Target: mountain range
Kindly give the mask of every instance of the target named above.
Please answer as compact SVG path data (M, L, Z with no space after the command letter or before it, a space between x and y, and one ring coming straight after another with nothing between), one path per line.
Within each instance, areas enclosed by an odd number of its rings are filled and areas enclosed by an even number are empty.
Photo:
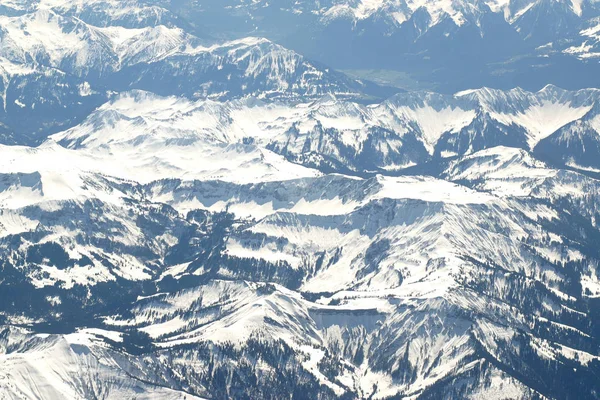
M282 1L94 0L8 0L0 8L0 399L596 399L600 397L600 90L595 88L597 3L546 0L501 2L370 0ZM412 74L420 90L390 81L382 70Z
M572 90L597 86L598 64L598 20L600 9L596 0L496 0L484 1L462 0L334 0L320 1L310 0L278 2L233 0L196 2L188 0L176 3L175 12L189 17L193 27L218 37L243 36L255 32L338 69L348 70L359 77L369 77L407 89L426 89L449 93L482 86L509 89L519 86L529 90L538 90L550 83Z

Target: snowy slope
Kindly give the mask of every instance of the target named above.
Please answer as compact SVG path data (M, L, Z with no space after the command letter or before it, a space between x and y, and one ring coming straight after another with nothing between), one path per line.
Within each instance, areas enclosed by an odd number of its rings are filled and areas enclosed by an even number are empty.
M200 176L229 180L226 165L220 165L216 157L223 152L230 154L229 163L241 156L239 163L270 164L270 173L261 169L257 176L277 175L276 168L289 169L290 177L309 176L315 174L287 162L273 152L294 163L321 170L358 173L370 171L395 171L432 161L468 154L500 145L531 150L538 144L582 121L594 124L595 113L592 108L599 95L597 90L567 91L549 86L536 93L516 89L507 92L488 89L464 92L451 96L422 92L399 94L379 104L363 105L327 95L316 101L304 102L263 101L251 98L222 102L210 100L190 101L184 98L157 96L149 92L135 91L119 95L92 113L82 124L53 136L49 142L74 150L66 153L79 156L94 151L94 158L115 157L125 168L122 177L147 182L142 176L148 168L153 168L154 177L172 177L176 170L185 171L180 177L191 179ZM581 152L579 148L559 145L560 149L548 149L546 153L578 158ZM206 163L198 163L192 154L201 148L205 149ZM99 165L103 172L112 175L121 174L110 170L111 165ZM164 149L165 154L154 157L158 148ZM169 151L178 152L179 157L169 156ZM249 174L246 181L252 181L254 175ZM170 172L159 173L164 168Z
M30 331L23 329L7 328L2 331L4 341L10 342L12 348L0 352L0 358L3 369L0 373L0 389L4 398L11 399L31 398L58 399L67 397L73 399L85 399L97 397L112 399L135 397L149 399L200 399L182 390L174 390L164 386L163 378L137 370L135 364L122 355L111 351L103 341L104 338L116 338L118 342L122 340L117 332L90 329L64 336L52 335L36 335Z
M85 368L101 371L115 353L142 362L111 338L134 330L145 333L156 348L145 348L144 368L170 370L174 379L160 385L205 397L218 388L210 378L211 368L232 368L227 357L251 358L281 348L296 373L323 384L323 395L334 397L347 392L382 397L400 393L426 397L442 390L457 394L484 393L491 398L503 398L503 386L519 399L550 392L534 381L525 383L521 377L541 359L574 366L573 379L590 383L575 371L585 371L596 358L587 322L591 311L576 299L594 298L600 292L593 252L595 218L576 209L592 211L600 193L597 181L578 174L551 169L522 150L498 147L455 160L443 176L460 184L427 177L378 177L363 179L337 175L253 184L213 181L162 180L143 185L74 172L5 175L2 192L14 203L4 209L2 221L13 228L2 244L13 268L42 292L40 311L52 304L58 318L71 312L74 285L88 286L94 294L83 304L101 314L98 323L109 331L98 345L108 346L99 363ZM65 336L42 352L55 352L53 371L78 367L80 362L60 343L84 340L80 333ZM14 378L15 370L28 363L30 350L18 350L10 360L11 391L30 389L30 381ZM130 287L115 303L97 304L105 295L101 284ZM252 367L244 373L264 380L261 370L275 371L274 359L266 358L263 367ZM50 317L15 307L10 322L31 314L46 320ZM525 361L509 344L516 340L532 352ZM115 381L100 374L120 372L125 366L120 362L118 369L95 374L97 383ZM67 269L59 252L51 251L50 241L67 250ZM225 359L211 362L211 349L220 349ZM449 379L470 379L467 387L448 384ZM575 228L565 228L575 223L566 212L582 215ZM130 303L127 313L112 309ZM112 230L113 234L102 239L97 233ZM38 158L53 147L37 149ZM65 374L53 384L70 382ZM144 289L138 280L155 282ZM162 104L167 115L171 101ZM232 218L224 217L224 210L234 213Z

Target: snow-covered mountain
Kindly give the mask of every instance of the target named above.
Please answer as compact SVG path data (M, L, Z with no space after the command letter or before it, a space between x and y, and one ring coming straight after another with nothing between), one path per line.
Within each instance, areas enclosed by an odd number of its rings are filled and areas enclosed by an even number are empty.
M213 45L203 45L201 41L178 28L169 28L163 25L141 28L125 28L120 26L98 27L86 23L75 17L63 16L51 10L40 10L33 13L14 17L3 16L0 22L3 31L0 55L14 63L38 65L59 69L69 74L88 79L117 92L126 88L150 89L162 94L176 94L197 97L211 95L218 97L247 94L260 94L272 96L287 94L314 95L330 92L358 96L363 85L339 74L322 69L312 64L299 55L265 39L251 38Z
M451 93L469 88L485 86L508 89L518 86L535 91L549 83L571 89L594 87L598 70L598 44L597 36L600 8L595 0L325 0L281 0L276 3L263 0L207 0L200 2L193 0L129 0L125 1L103 0L83 1L45 0L10 1L3 3L4 14L14 16L44 12L53 12L96 27L120 27L138 29L160 26L183 29L212 43L236 40L250 36L266 37L310 58L339 69L350 70L357 76L370 77L404 88L426 88Z
M600 91L593 89L570 92L548 85L543 90L533 93L517 89L506 92L487 88L450 95L421 92L401 93L379 104L364 105L328 95L316 101L299 102L266 101L248 98L222 102L207 100L192 101L176 97L161 97L148 92L136 91L121 94L93 112L80 125L52 136L49 145L57 143L79 155L93 153L96 158L103 154L120 160L121 176L140 181L144 170L151 168L150 177L171 177L174 170L184 171L186 179L195 179L198 173L217 179L253 182L255 175L248 170L242 178L237 173L237 168L226 169L217 159L227 160L226 164L237 164L235 153L243 154L243 162L249 162L249 157L259 157L258 164L268 163L274 168L285 168L277 164L282 157L294 163L285 172L307 176L312 175L295 164L328 172L332 171L356 174L400 171L498 146L516 147L535 151L545 160L578 168L599 168L598 148L591 145L598 138L596 104L600 99ZM200 151L205 154L206 162L198 162L193 155ZM112 162L101 169L106 173L114 175ZM159 163L153 158L157 148L162 150ZM130 175L124 172L127 165L133 165Z
M333 176L251 185L217 182L164 180L141 186L126 182L84 181L77 186L93 199L53 200L35 199L33 205L3 210L4 239L3 295L7 320L14 325L28 322L41 331L60 323L60 329L83 323L103 330L37 338L36 346L11 347L2 364L26 368L32 357L54 357L53 371L79 368L81 354L93 354L100 364L87 365L97 386L113 397L123 390L105 386L106 374L126 374L132 382L119 383L125 388L140 380L146 385L172 388L205 397L228 397L249 379L259 379L247 390L266 391L269 373L280 377L276 391L297 390L284 380L285 373L305 377L313 392L329 398L351 392L361 397L401 394L421 397L467 393L501 399L508 385L513 397L524 398L562 393L563 381L579 382L573 389L581 396L594 387L595 379L586 377L596 365L592 303L599 288L593 251L597 238L595 217L573 212L598 203L598 182L576 173L554 170L529 158L524 151L495 147L455 163L444 174L447 180L417 177L359 179ZM4 178L6 188L23 199L31 196L24 191L52 190L35 176ZM32 384L17 378L14 367L6 370L11 395ZM529 368L557 381L552 387L543 386L545 379L528 376ZM226 362L229 357L249 361L243 371ZM237 380L220 386L216 376L233 374ZM250 360L265 357L260 369ZM500 164L506 167L505 177L498 179ZM26 340L34 340L34 333L24 332ZM41 375L47 367L37 364ZM284 361L288 369L278 370Z
M93 89L87 81L67 74L55 68L47 67L34 67L24 64L16 63L0 57L0 142L5 144L28 143L38 142L44 139L49 132L55 132L73 125L89 114L97 107L107 100L107 94Z
M407 88L429 88L449 93L475 87L487 86L508 89L519 86L535 91L549 83L572 89L595 86L598 68L596 35L600 10L595 0L488 0L340 0L316 1L312 0L290 1L204 1L200 3L189 0L176 8L182 17L192 21L203 30L232 37L258 32L295 50L340 69L354 70L359 76L371 76Z
M368 82L358 81L306 59L301 55L263 38L248 37L230 41L211 41L199 38L173 24L164 25L147 23L134 26L117 18L107 25L102 18L87 18L94 23L85 22L73 9L78 5L86 10L96 3L57 2L37 4L20 13L0 13L0 65L3 113L0 121L6 128L4 143L38 143L49 134L74 124L109 97L111 93L134 89L148 90L163 95L177 95L192 98L232 99L251 95L266 98L317 98L329 92L341 97L372 101L398 91ZM107 10L115 10L116 5L98 3ZM119 3L124 14L131 5ZM20 108L7 113L7 108Z
M182 397L215 398L248 397L277 398L296 391L298 398L374 397L449 398L472 396L476 398L595 398L598 362L596 312L600 287L597 250L600 183L579 164L548 164L533 157L548 142L565 154L573 149L554 137L582 137L574 127L593 125L597 90L568 92L550 86L539 92L479 90L448 96L425 93L400 94L380 104L366 106L329 97L297 103L248 99L226 101L199 100L134 91L114 97L76 126L52 136L39 148L3 146L0 181L3 320L2 389L11 396L51 398L66 386L73 397L122 396L135 391L149 398ZM346 157L326 165L313 160L339 157L340 142L361 149L367 141L388 145L374 146L366 160L383 160L377 175L369 173L359 157ZM390 156L393 140L400 142L393 157L421 154L405 165ZM428 175L390 176L409 164ZM327 173L332 165L344 165L344 175ZM300 141L320 140L319 153ZM440 150L465 139L460 151ZM51 365L34 362L39 358L53 360ZM294 164L306 152L304 165Z
M492 89L453 80L448 86L462 89L451 95L424 91L403 92L353 78L302 56L299 49L343 67L388 69L399 60L429 60L409 66L445 81L439 62L460 62L467 76L482 66L462 50L473 45L483 63L508 57L515 63L496 67L520 70L530 61L532 47L552 72L559 60L594 68L596 3L545 0L504 2L371 0L281 1L45 0L7 1L0 8L0 399L465 399L597 399L600 395L600 251L600 91L596 89L565 90L550 84L537 91ZM594 86L587 75L572 72L582 86Z
M78 0L74 1L66 0L7 0L1 5L3 14L14 16L41 11L52 11L59 14L76 18L96 26L121 26L129 28L140 28L161 25L174 26L179 23L178 18L168 9L169 1L143 0Z

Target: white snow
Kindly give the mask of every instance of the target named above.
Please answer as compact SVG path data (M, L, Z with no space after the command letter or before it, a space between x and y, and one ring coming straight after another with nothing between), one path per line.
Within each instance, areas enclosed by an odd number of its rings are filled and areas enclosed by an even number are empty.
M383 188L374 198L411 199L417 199L432 202L439 202L455 204L461 204L484 203L494 201L495 197L485 193L473 191L471 189L441 180L427 177L408 177L394 178L381 176L378 181L382 183Z
M523 127L529 132L528 145L532 148L543 139L549 136L560 128L571 122L581 118L590 111L592 106L572 107L569 103L564 103L548 101L542 101L541 103L532 105L523 112L515 114L506 114L494 112L490 113L492 117L505 124L509 125L513 123Z
M448 106L439 110L430 106L425 106L416 108L406 107L400 107L394 110L395 114L400 118L417 123L422 132L424 141L431 154L433 152L433 148L443 133L459 131L473 121L476 115L475 110L464 110L458 107L454 107Z

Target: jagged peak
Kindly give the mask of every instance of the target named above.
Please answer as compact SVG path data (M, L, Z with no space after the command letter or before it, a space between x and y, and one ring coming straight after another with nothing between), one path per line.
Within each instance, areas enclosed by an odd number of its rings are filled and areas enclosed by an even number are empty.
M338 102L338 100L334 93L326 93L312 104L317 107L324 106L330 106Z

